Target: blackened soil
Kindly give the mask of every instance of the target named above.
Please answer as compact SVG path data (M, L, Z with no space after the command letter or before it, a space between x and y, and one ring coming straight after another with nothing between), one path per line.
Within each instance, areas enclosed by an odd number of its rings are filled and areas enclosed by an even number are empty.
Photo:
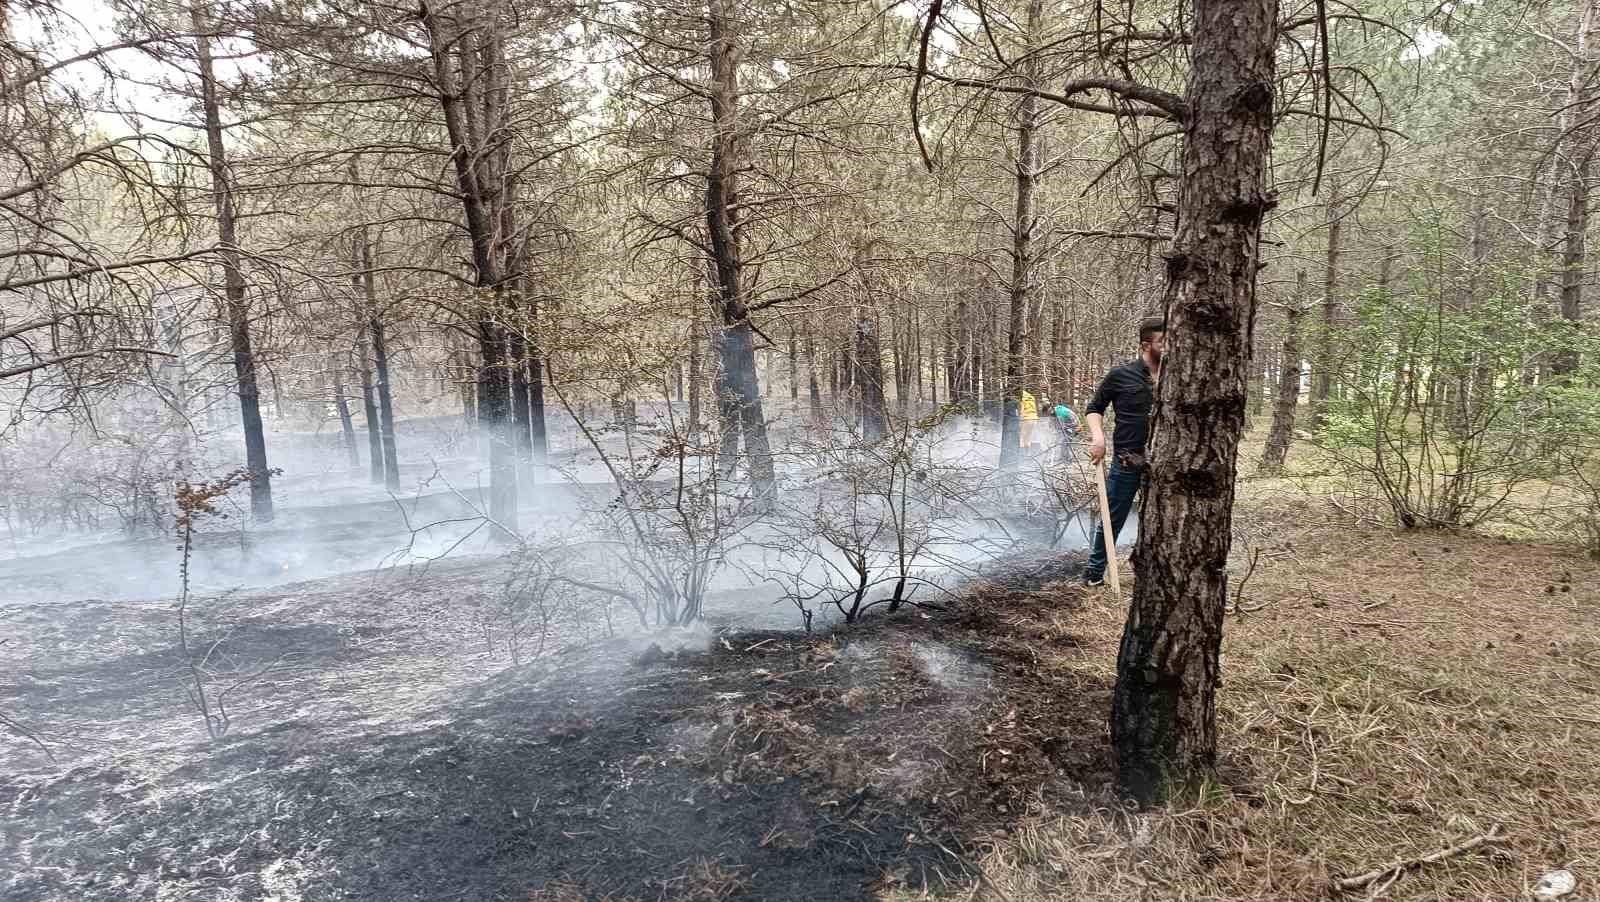
M0 649L0 709L37 728L57 758L51 763L19 737L0 739L0 896L7 900L250 899L344 900L868 899L887 887L949 889L985 841L1020 818L1043 789L1098 790L1110 776L1104 726L1109 649L1085 649L1078 667L1071 620L1070 560L1017 561L1003 580L979 582L941 611L906 610L820 636L777 633L660 634L576 641L521 667L488 655L456 610L493 578L446 567L400 586L336 581L199 605L200 643L217 641L214 692L235 680L229 734L210 742L185 699L186 668L175 648L171 610L108 601L53 608L48 620L19 608L0 611L20 640Z

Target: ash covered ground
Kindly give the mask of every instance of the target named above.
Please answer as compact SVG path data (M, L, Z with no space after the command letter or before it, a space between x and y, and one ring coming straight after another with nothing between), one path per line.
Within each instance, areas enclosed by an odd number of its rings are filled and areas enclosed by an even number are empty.
M694 629L647 630L617 598L570 599L516 642L490 615L516 565L471 534L477 464L440 457L405 470L407 490L392 498L339 470L291 472L279 481L280 515L270 528L214 527L199 540L187 613L192 648L202 650L211 702L225 705L229 730L210 740L193 703L191 671L177 640L175 543L168 536L57 538L53 547L13 542L0 601L0 710L32 734L0 737L0 894L7 899L865 899L889 885L940 887L966 874L972 849L1023 811L1027 795L1060 772L1094 786L1103 769L1103 686L1086 676L1034 674L1018 624L1066 616L1078 552L1015 539L1003 555L936 578L938 602L843 627L820 617L807 636L793 607L744 568L729 571L708 597L705 622ZM529 529L556 528L609 490L575 443L558 462L571 481L541 488ZM1049 641L1071 641L1058 625Z

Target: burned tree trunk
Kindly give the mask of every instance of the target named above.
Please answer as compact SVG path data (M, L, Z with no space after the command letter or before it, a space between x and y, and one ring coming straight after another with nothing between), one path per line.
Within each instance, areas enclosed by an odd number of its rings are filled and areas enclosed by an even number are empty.
M387 489L395 492L399 487L399 480L392 398L390 371L385 330L380 317L374 316L371 322L376 385L381 429L380 433L384 462L384 482Z
M1231 534L1236 454L1243 419L1262 217L1273 202L1265 186L1265 172L1272 131L1277 2L1273 0L1196 0L1192 22L1193 46L1177 229L1168 258L1167 348L1158 386L1148 457L1149 470L1136 559L1138 578L1119 653L1111 726L1122 789L1138 800L1151 803L1169 786L1182 786L1214 770L1216 751L1215 695L1221 677L1219 661Z
M531 392L528 361L528 351L525 338L520 331L510 330L509 352L510 356L511 399L517 456L520 467L519 484L525 482L531 485L532 479L533 453L531 413Z
M385 488L396 492L399 488L398 465L387 341L381 314L378 312L372 248L364 227L359 232L362 283L366 299L374 360Z
M246 448L246 465L251 475L251 512L258 522L270 522L274 517L270 469L268 464L255 359L249 325L250 317L237 234L237 218L232 180L223 140L223 130L211 49L211 31L199 4L190 9L196 44L212 198L218 222L219 251L224 275L224 296Z
M1030 93L1020 101L1017 117L1018 147L1015 169L1015 204L1012 249L1012 269L1009 289L1008 332L1002 393L1002 421L999 462L1001 469L1013 467L1020 458L1022 437L1021 408L1023 386L1023 358L1028 322L1029 294L1034 275L1033 232L1035 226L1034 195L1038 175L1036 158L1040 123L1038 98ZM1028 31L1030 46L1042 19L1042 0L1030 0L1028 11ZM1027 84L1038 85L1038 58L1030 53L1024 67Z
M711 159L708 171L705 210L716 280L718 305L722 320L722 335L718 345L721 373L736 413L749 465L753 494L764 503L770 503L775 490L775 470L765 422L743 280L737 183L742 157L738 127L738 71L740 57L730 0L708 0L709 54L712 81L710 98L713 126Z
M505 93L500 79L505 67L503 46L498 39L499 23L491 16L482 21L462 18L461 7L436 8L431 0L422 0L418 13L428 37L430 56L471 249L472 264L480 298L473 325L481 356L477 387L479 421L488 436L490 448L489 518L499 529L493 534L502 541L515 535L518 528L516 444L508 368L511 360L505 319L515 313L506 296L511 281L504 263L512 236L503 232L509 223L507 186L512 177L507 157Z
M789 330L787 356L788 356L789 392L792 410L797 414L799 409L799 396L798 343L795 326L791 324Z
M808 327L806 339L806 353L808 373L808 388L811 418L814 424L822 424L824 413L818 375L815 342L814 336Z
M1274 404L1272 424L1260 468L1264 473L1275 474L1282 472L1293 435L1294 421L1300 393L1301 364L1299 338L1306 283L1306 273L1302 269L1298 275L1298 288L1295 298L1285 309L1279 378Z
M887 425L882 356L877 313L870 300L859 308L855 332L857 383L861 386L860 425L863 441L870 443L880 441L887 431Z
M544 357L537 342L528 342L525 346L525 359L524 366L527 373L528 403L529 414L528 421L531 449L531 472L528 477L536 484L545 478L549 460L549 443L544 391L545 375ZM530 317L537 323L537 308L530 305Z
M352 470L360 469L360 457L353 425L353 419L345 391L343 367L337 353L330 353L328 359L337 412L340 419L343 440Z
M368 438L371 483L382 484L385 478L383 447L381 437L381 424L374 393L370 354L367 336L369 323L364 323L358 332L357 347L362 385L364 413Z
M688 396L687 431L690 436L696 436L701 425L701 393L704 380L701 347L701 337L703 317L698 278L696 282L697 289L688 338L689 351L688 376Z

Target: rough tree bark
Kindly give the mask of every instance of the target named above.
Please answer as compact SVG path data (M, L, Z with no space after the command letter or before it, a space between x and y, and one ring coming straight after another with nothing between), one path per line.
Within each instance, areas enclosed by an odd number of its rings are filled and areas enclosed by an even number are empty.
M708 171L705 212L716 278L717 301L723 324L718 348L721 372L732 400L749 464L752 491L761 506L773 502L775 474L756 369L753 337L743 282L737 180L742 158L738 125L738 70L741 54L734 25L731 0L709 0L707 7L709 37L708 54L712 80L710 99L713 126L711 159Z
M508 313L504 242L511 237L503 234L505 193L506 110L491 75L505 63L493 55L504 50L493 38L496 22L461 21L459 6L442 12L429 0L422 0L417 13L428 35L431 61L465 219L479 301L473 325L481 356L477 380L478 416L490 444L489 518L499 527L496 538L507 540L518 530L516 447L508 375L509 342L503 319ZM483 29L492 33L486 42Z
M1274 204L1264 185L1273 121L1277 0L1194 0L1192 62L1187 94L1190 112L1182 155L1177 230L1168 256L1167 319L1169 330L1148 449L1149 471L1136 558L1137 582L1119 654L1111 724L1121 787L1144 804L1214 769L1216 754L1215 694L1221 677L1219 663L1231 533L1236 456L1244 410L1262 216Z
M1029 295L1034 275L1033 234L1036 223L1034 196L1038 175L1037 166L1038 134L1040 126L1039 103L1037 96L1029 93L1019 101L1017 116L1017 156L1015 166L1015 205L1012 229L1012 268L1009 289L1008 329L1002 393L1003 399L999 465L1002 469L1014 467L1020 457L1021 445L1020 407L1023 390L1024 349L1028 324ZM1023 66L1025 84L1036 87L1040 84L1038 56L1031 52L1042 18L1043 0L1030 0L1027 21L1027 39L1030 51Z
M271 479L261 414L256 362L249 326L249 310L237 236L233 184L225 149L211 46L210 28L199 4L191 7L208 152L207 157L213 202L218 221L219 254L223 263L225 303L246 449L246 465L251 474L251 512L258 522L270 522L274 516Z
M1260 468L1263 473L1276 474L1282 472L1292 440L1294 421L1300 395L1301 362L1299 336L1304 309L1306 286L1306 273L1303 269L1297 275L1297 290L1293 301L1285 307L1285 318L1280 356L1281 364L1271 427Z

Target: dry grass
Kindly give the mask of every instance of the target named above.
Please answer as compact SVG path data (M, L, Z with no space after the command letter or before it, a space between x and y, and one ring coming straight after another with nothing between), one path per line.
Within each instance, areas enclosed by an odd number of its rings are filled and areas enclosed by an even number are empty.
M1573 899L1600 899L1600 568L1572 547L1513 543L1499 538L1432 533L1405 534L1349 524L1322 502L1279 497L1248 513L1287 555L1263 561L1244 593L1244 606L1257 612L1228 620L1221 705L1222 785L1198 801L1137 816L1102 801L1045 798L1019 830L991 841L971 897L1018 901L1053 899L1274 900L1326 898L1333 879L1434 852L1500 825L1505 839L1383 881L1348 897L1432 900L1519 900L1547 869L1572 867L1581 881ZM1075 625L1097 666L1110 671L1125 607L1101 593L1085 600ZM902 891L881 897L901 901L919 896Z

